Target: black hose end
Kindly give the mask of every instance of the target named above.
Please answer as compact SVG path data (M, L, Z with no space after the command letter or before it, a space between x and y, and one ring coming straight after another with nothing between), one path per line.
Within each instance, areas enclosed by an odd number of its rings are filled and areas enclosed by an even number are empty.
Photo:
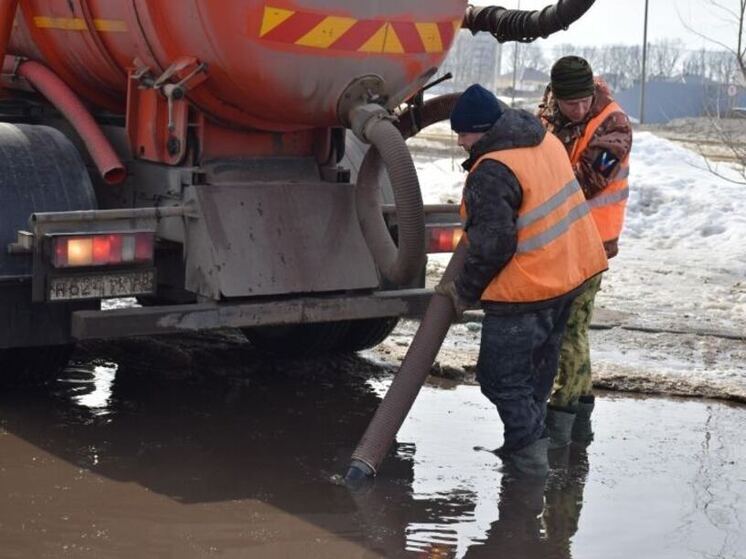
M372 482L375 476L375 471L368 465L363 462L356 459L352 459L347 472L344 478L345 485L350 489L355 490L360 490L371 482Z

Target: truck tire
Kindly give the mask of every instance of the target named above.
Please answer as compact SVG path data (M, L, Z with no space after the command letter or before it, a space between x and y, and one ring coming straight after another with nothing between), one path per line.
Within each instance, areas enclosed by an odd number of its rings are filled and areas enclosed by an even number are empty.
M28 229L29 215L38 212L50 212L97 209L97 203L93 187L87 170L76 147L58 130L44 126L5 123L0 122L0 201L0 277L30 277L32 272L32 259L15 256L8 253L6 246L16 240L18 230Z
M340 341L339 346L339 350L343 352L356 352L375 347L385 340L391 333L397 325L399 321L399 317L387 317L385 318L378 318L349 321L348 331Z
M307 357L339 352L340 343L349 330L349 322L345 321L337 322L315 323L245 328L241 330L249 341L260 351L268 355L280 357Z
M98 300L54 304L32 303L31 289L32 259L30 255L14 255L7 252L7 246L16 240L17 231L28 228L29 216L34 213L97 209L97 203L93 187L86 167L78 151L71 141L58 130L45 126L0 122L0 231L0 385L4 387L33 385L50 381L66 365L74 346L70 331L70 314L77 310L99 309Z
M67 364L74 349L74 345L63 345L59 346L28 347L20 348L0 349L0 385L3 389L39 386L54 381L56 377Z

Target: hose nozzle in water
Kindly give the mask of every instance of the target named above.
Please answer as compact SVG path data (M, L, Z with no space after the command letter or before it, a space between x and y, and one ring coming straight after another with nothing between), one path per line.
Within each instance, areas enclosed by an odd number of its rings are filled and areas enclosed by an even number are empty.
M375 476L397 433L413 404L429 372L451 324L456 317L451 298L435 293L431 299L423 319L398 372L353 455L345 479L347 486L354 489ZM463 267L467 250L466 242L462 239L452 257L443 275L442 282L454 281Z
M365 463L357 459L352 459L344 478L345 485L349 488L357 491L366 485L375 477L376 473L372 467Z

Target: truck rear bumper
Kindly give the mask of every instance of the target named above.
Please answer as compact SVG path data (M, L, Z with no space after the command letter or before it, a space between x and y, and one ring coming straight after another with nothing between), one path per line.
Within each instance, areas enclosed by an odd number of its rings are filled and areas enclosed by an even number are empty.
M400 316L405 317L422 317L432 294L432 289L411 289L375 293L370 295L339 297L311 297L268 302L247 302L209 303L96 311L77 311L72 314L71 335L78 340L85 340L175 333L229 327L237 328L259 326L337 321Z

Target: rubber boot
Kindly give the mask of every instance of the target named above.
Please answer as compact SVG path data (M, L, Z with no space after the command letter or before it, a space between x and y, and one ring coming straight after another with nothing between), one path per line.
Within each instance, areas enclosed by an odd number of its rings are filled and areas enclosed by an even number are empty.
M553 450L568 447L573 439L574 425L576 421L576 414L566 410L561 410L551 407L547 409L546 422L546 431L550 439L549 449Z
M516 474L517 476L536 477L546 477L549 470L548 456L549 438L542 438L527 446L518 450L512 451L507 451L500 449L495 453L503 460L504 467L506 472Z
M583 446L587 446L592 442L594 435L592 428L591 417L595 404L595 398L592 396L582 396L579 401L577 408L576 418L572 427L571 438L573 442Z

